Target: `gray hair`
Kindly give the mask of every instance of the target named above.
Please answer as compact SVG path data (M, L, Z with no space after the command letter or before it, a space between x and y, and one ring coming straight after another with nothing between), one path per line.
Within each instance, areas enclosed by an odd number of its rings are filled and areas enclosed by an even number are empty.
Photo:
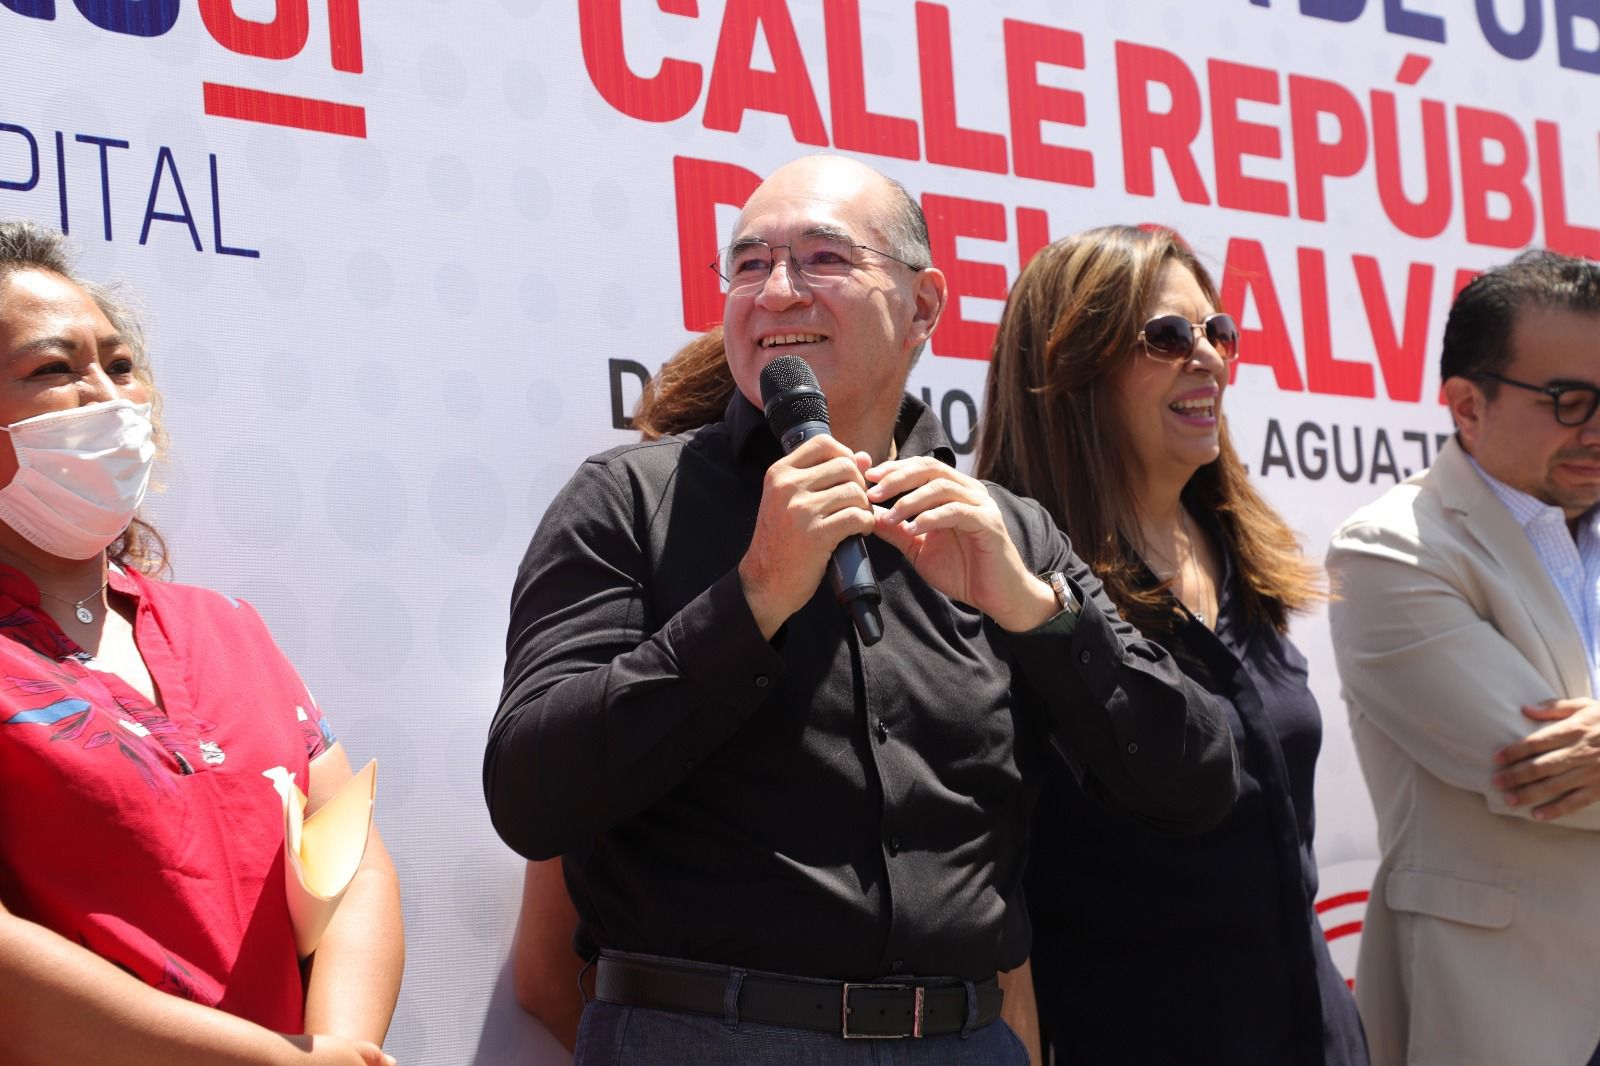
M138 375L152 386L143 329L139 315L113 288L97 284L79 275L75 270L70 242L64 234L26 220L0 221L0 282L21 270L35 269L55 274L84 290L93 300L132 350Z
M893 203L889 215L882 223L891 254L918 269L930 267L932 258L931 247L925 215L917 201L899 181L882 174L891 191Z

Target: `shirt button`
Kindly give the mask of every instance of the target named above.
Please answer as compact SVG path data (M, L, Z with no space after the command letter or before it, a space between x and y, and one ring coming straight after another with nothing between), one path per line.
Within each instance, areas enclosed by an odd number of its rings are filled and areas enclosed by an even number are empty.
M1135 755L1138 751L1138 745L1134 742L1130 742L1127 746L1126 750L1129 755Z
M876 731L877 740L880 744L884 743L888 740L890 732L888 727L881 719L877 722Z
M764 688L768 687L770 680L767 675L756 675L754 682L756 687L764 689Z
M903 970L903 960L896 959L891 962L891 969L897 972Z
M1091 659L1091 653L1087 650L1080 651L1079 660L1083 664L1088 664Z

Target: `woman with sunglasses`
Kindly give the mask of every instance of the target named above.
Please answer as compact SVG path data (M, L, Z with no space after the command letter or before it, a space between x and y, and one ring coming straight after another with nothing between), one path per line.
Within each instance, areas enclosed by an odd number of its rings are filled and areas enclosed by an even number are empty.
M1314 605L1322 595L1318 571L1300 555L1293 532L1252 487L1226 433L1221 403L1239 343L1236 323L1218 308L1217 288L1189 249L1172 232L1114 225L1060 240L1039 252L1018 278L1001 319L989 374L976 473L1045 504L1128 619L1172 652L1184 670L1225 702L1239 755L1240 787L1236 809L1209 833L1185 838L1158 835L1102 805L1063 768L1047 781L1034 817L1027 896L1034 927L1032 963L1041 1026L1064 1063L1366 1064L1368 1054L1352 998L1330 957L1314 909L1318 873L1312 850L1314 765L1322 728L1302 657L1286 636L1290 614Z

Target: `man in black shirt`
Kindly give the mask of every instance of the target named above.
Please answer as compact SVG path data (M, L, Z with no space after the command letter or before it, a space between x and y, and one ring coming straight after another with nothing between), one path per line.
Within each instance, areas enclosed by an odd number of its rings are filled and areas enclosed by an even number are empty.
M748 201L721 266L728 283L724 343L738 389L723 420L687 435L617 449L589 459L548 510L521 566L512 602L505 686L485 757L485 790L497 831L528 858L560 856L579 916L578 951L599 957L596 994L579 1035L578 1061L857 1061L853 1035L921 1037L919 1062L1026 1061L998 1014L994 974L1023 963L1031 936L1019 884L1043 759L1066 756L1095 796L1152 824L1182 832L1209 828L1231 805L1236 780L1230 733L1214 702L1122 621L1041 507L959 473L935 418L902 388L946 301L945 277L931 265L921 210L900 186L850 159L808 156L777 171ZM759 409L759 371L779 354L799 354L815 371L829 404L832 431L783 456ZM864 647L822 578L831 551L847 536L865 535L883 595L884 640Z

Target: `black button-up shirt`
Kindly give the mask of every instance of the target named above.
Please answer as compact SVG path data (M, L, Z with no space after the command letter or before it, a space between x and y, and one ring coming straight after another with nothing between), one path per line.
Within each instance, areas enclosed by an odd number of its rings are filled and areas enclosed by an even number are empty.
M928 586L890 544L867 538L883 597L884 640L865 649L826 585L768 641L762 639L735 572L753 532L765 469L781 454L759 411L736 394L723 421L686 435L626 446L589 459L549 507L521 566L512 600L505 685L485 759L485 790L496 829L516 851L535 859L561 854L580 920L577 949L611 948L842 980L898 973L979 978L1022 962L1031 936L1020 889L1028 823L1052 743L1073 759L1090 791L1145 822L1178 830L1203 830L1227 812L1235 792L1234 750L1220 708L1161 651L1119 620L1095 580L1039 506L992 487L1022 557L1035 571L1064 570L1087 605L1075 628L1058 618L1027 634L1012 634ZM954 459L933 415L908 396L896 430L898 454Z
M1332 960L1314 906L1319 878L1312 845L1314 768L1321 741L1321 717L1308 685L1306 661L1292 642L1269 625L1248 623L1234 565L1227 555L1215 633L1192 617L1180 623L1165 643L1185 673L1218 697L1228 715L1239 758L1239 795L1232 813L1207 833L1178 839L1154 834L1091 799L1068 774L1051 771L1034 815L1033 849L1025 883L1035 930L1032 966L1041 1020L1062 1061L1083 1063L1288 1064L1299 1066L1366 1066L1368 1053L1353 998Z

